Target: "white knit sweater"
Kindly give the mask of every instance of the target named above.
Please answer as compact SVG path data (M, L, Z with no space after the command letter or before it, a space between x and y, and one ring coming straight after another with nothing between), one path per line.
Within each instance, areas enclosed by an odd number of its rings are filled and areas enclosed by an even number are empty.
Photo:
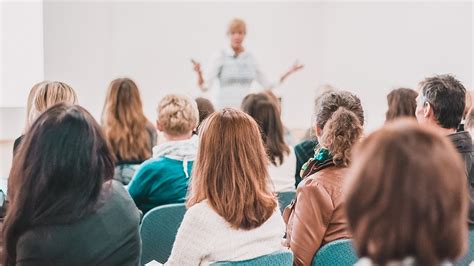
M232 229L229 224L207 204L206 200L195 205L188 209L185 215L176 237L171 254L166 265L206 265L218 261L234 261L250 259L277 251L283 249L281 242L284 233L285 227L280 211L276 209L272 216L263 224L259 227L251 230Z

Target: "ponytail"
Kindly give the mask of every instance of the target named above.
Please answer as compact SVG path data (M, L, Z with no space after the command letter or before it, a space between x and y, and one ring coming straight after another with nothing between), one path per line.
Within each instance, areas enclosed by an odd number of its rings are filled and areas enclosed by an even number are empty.
M329 150L333 157L333 161L336 166L340 166L347 167L350 163L350 155L352 147L360 137L363 131L362 123L356 114L350 110L343 107L339 107L326 122L324 128L323 133L320 139L320 144Z

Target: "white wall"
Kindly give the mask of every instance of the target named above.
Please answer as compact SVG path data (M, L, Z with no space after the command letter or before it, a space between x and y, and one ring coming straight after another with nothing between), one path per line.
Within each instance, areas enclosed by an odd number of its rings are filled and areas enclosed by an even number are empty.
M17 2L11 1L0 1L1 39L1 47L0 107L16 107L25 105L25 98L33 84L43 79L44 70L43 51L43 5L42 1Z
M471 21L472 15L472 2L433 2L412 3L408 2L386 3L327 3L322 5L322 22L323 62L321 78L322 82L330 82L336 86L355 91L361 98L365 107L368 130L375 128L383 124L386 108L386 96L390 90L399 86L406 86L415 89L418 82L435 73L451 73L456 75L468 89L472 88L472 78L473 68L472 64L473 30Z
M242 17L248 22L248 33L246 45L256 56L269 78L277 79L297 58L306 63L306 70L289 78L282 88L286 106L295 105L301 100L296 91L303 93L309 92L312 99L312 91L318 83L318 73L320 69L320 9L317 4L307 3L198 3L123 2L119 3L105 2L86 2L64 3L47 1L44 6L45 28L45 75L47 79L59 79L70 83L78 91L80 103L92 111L96 118L100 115L108 83L117 76L126 75L136 80L141 88L146 112L150 119L155 119L155 108L161 96L174 91L197 94L196 78L190 62L190 57L205 63L213 53L227 45L227 40L225 34L229 20L234 17ZM309 122L312 104L306 104L295 109L285 108L285 115L289 127L305 127Z
M28 92L34 83L43 80L44 76L43 45L43 3L40 1L20 2L8 1L0 1L0 117L0 189L4 183L2 178L6 177L9 171L12 158L12 144L14 138L18 137L22 130L25 117L24 108Z
M24 117L23 108L16 108L25 106L28 92L34 83L42 80L44 75L43 46L43 5L41 1L33 2L22 2L2 1L0 4L0 19L1 23L0 46L0 110L4 110L0 116L0 141L10 139L17 136L20 132L24 121Z

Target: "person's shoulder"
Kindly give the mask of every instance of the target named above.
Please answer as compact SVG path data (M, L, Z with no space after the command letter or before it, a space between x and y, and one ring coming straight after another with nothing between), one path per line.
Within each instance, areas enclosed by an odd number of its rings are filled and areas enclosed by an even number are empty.
M203 201L197 203L191 206L187 211L187 213L194 215L206 214L215 213L215 212L212 208L207 202L207 200L203 200Z
M220 223L218 222L223 219L208 203L207 200L200 201L202 202L197 203L190 207L189 208L186 213L187 216L194 221L208 225Z
M112 213L120 213L131 222L138 222L140 217L140 213L133 201L130 195L121 183L115 180L112 180L105 182L102 188L101 196L98 203L98 211L95 215L116 216Z
M146 173L148 176L150 172L158 172L162 170L166 166L168 159L165 157L153 157L143 162L139 167L137 171L137 175L138 174Z
M298 184L297 193L301 193L311 195L317 194L320 195L331 195L331 198L340 196L342 192L342 189L347 171L348 168L342 167L330 166L332 167L325 168L303 179L299 185Z
M105 182L102 189L102 194L101 196L102 200L107 201L117 202L119 200L131 201L129 194L123 185L119 181L115 180L111 180L106 182Z
M257 59L257 58L254 53L248 50L246 50L239 56L242 56L246 61L255 63L256 64L258 60Z
M295 150L305 150L309 148L314 148L316 146L316 142L313 140L305 140L299 143L295 146Z
M338 171L337 167L331 166L326 168L325 168L314 173L306 177L302 180L300 185L297 187L302 189L303 190L310 190L314 188L323 189L326 187L326 182L328 178L327 179L328 175L329 177L333 175L334 171Z

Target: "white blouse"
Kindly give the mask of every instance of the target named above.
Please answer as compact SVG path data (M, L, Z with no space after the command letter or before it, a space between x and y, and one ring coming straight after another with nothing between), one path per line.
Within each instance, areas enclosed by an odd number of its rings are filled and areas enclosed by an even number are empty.
M277 208L269 219L258 227L250 230L236 229L232 228L227 221L212 209L206 200L196 204L188 209L180 226L173 247L171 254L165 265L207 265L217 261L235 261L251 259L277 251L285 248L280 244L286 227L280 212Z
M204 87L207 89L211 89L217 80L219 82L218 87L213 94L213 101L217 109L221 109L225 107L234 107L239 108L244 97L251 92L250 89L253 82L256 81L265 89L271 89L276 85L268 81L262 72L254 56L249 51L244 51L236 55L234 51L231 47L228 47L213 56L211 60L208 68L204 76L205 82Z
M294 178L296 171L296 164L297 162L295 153L293 147L289 146L290 150L289 154L284 156L283 163L277 166L271 163L268 168L268 171L274 187L274 191L276 192L291 191L295 191L295 178Z

